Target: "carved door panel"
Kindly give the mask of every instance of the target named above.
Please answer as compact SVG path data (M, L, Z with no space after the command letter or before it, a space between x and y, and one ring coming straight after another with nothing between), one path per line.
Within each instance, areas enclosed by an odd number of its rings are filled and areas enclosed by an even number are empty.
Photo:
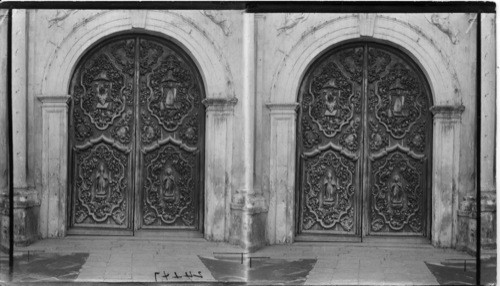
M301 177L300 189L301 212L299 225L301 233L324 233L353 235L359 234L361 189L360 173L362 166L362 117L363 47L358 45L334 52L322 58L309 74L303 83L301 89L302 100L300 105L299 134Z
M75 233L104 233L131 234L139 228L168 228L200 229L200 195L202 188L202 166L204 135L204 110L200 102L204 94L201 78L194 64L182 50L173 44L158 38L146 36L122 36L105 42L92 50L81 62L74 74L71 89L72 99L70 111L71 161L71 191L70 226Z
M138 180L140 192L138 223L138 228L149 229L180 228L185 229L198 229L200 195L202 172L200 167L203 145L203 135L204 110L201 102L203 95L203 88L201 78L194 65L185 54L173 45L167 45L152 38L144 38L139 41L139 84L140 88L139 119L140 136L137 141L140 146L139 157L141 176Z
M298 128L299 175L298 182L299 219L298 234L331 234L349 236L388 234L407 235L426 235L429 145L430 141L429 90L424 78L416 66L406 57L396 50L381 45L361 43L345 45L329 52L317 60L309 70L301 86Z
M412 64L411 60L396 51L383 49L379 46L368 47L368 119L367 153L369 158L367 167L369 214L367 222L367 232L372 235L386 234L411 235L426 235L427 217L427 191L430 187L428 183L428 164L431 138L430 93L424 78L416 66Z
M134 115L134 90L135 38L122 38L114 42L101 45L85 58L73 77L71 93L72 97L70 113L71 122L70 135L72 143L71 158L72 170L71 174L72 184L70 226L76 228L89 228L123 230L131 230L132 225L133 175L133 156L135 132Z

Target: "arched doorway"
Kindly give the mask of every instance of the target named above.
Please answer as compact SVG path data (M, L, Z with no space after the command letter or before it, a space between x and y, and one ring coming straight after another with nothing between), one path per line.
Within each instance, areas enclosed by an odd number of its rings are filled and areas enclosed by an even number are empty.
M430 209L429 205L430 189L432 118L429 108L433 103L428 83L417 65L407 55L392 47L372 42L358 42L341 45L327 52L313 63L303 79L298 96L300 105L298 117L297 148L298 156L297 187L297 240L358 240L368 236L429 237Z
M182 49L170 41L157 37L133 34L114 37L99 44L87 53L79 63L72 77L70 92L72 98L70 108L70 183L69 234L115 234L130 235L136 233L158 233L167 230L198 232L202 230L204 134L204 122L205 112L201 101L205 96L201 76L194 63Z

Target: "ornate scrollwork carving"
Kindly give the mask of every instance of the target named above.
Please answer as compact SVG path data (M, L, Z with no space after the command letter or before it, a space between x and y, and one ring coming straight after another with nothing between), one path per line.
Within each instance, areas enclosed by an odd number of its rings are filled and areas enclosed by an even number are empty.
M372 213L371 230L377 232L400 231L414 232L418 233L423 231L422 218L423 204L422 206L423 187L421 186L422 166L423 161L414 159L399 151L395 151L375 161L372 166L373 181L371 187Z
M185 121L187 122L183 124L179 130L181 139L185 142L190 145L196 145L198 141L199 128L199 124L198 113L194 113Z
M357 151L359 147L360 127L361 121L360 117L354 117L350 122L348 126L342 134L340 140L340 144L346 148L351 151Z
M370 151L377 151L384 147L388 146L389 142L389 139L387 135L381 130L379 125L371 118L370 117L369 126L369 136L370 140L369 141Z
M304 118L302 122L302 130L303 134L302 137L303 144L307 149L312 148L312 147L317 145L320 141L320 136L317 131L311 123L305 118Z
M125 220L126 207L125 203L128 191L127 186L128 155L111 146L103 142L84 150L76 151L77 170L76 177L75 224L105 224L113 223L119 225L123 225ZM108 220L111 216L112 221Z
M387 130L394 138L399 139L403 138L422 113L423 108L421 104L420 96L426 99L425 95L415 74L404 65L400 63L397 63L391 67L387 75L382 78L378 83L377 93L380 98L380 102L375 109L375 114L380 123L385 126Z
M363 51L363 47L359 47L355 48L349 49L340 52L339 56L339 60L343 68L350 75L349 79L361 85L363 78L363 57L364 59Z
M310 228L317 223L320 229L334 229L338 226L345 231L351 231L353 224L353 196L355 192L353 182L355 170L355 163L331 150L327 150L319 155L306 159L305 164L306 176L303 184L304 202L307 209L303 217L303 224L306 230Z
M391 56L387 53L379 49L368 48L368 83L372 83L379 79L384 73L386 68L391 61Z
M341 129L344 125L348 123L353 116L354 106L353 102L359 102L360 100L352 98L360 97L360 93L354 93L353 88L346 77L342 73L334 62L330 61L323 65L319 74L313 77L309 90L312 97L308 110L309 115L326 137L334 137Z
M117 43L112 45L110 49L111 54L113 59L116 64L120 66L122 71L130 77L134 77L135 67L135 40L131 39L128 40L120 41Z
M425 232L425 198L424 189L427 184L428 135L431 124L429 117L430 94L423 76L408 58L394 49L377 44L366 43L352 45L327 54L312 65L301 86L300 95L299 123L301 168L300 187L301 198L299 232L310 233L322 232L349 235L357 235L362 232L357 215L369 216L369 233L399 233L421 235ZM353 200L365 195L370 196L365 210L361 200ZM437 112L450 108L430 108ZM349 182L349 189L341 183ZM360 171L369 173L355 174Z
M106 54L100 54L90 62L90 66L82 71L81 85L83 86L84 92L79 101L80 107L84 114L88 116L90 120L98 130L105 130L113 123L114 119L120 116L125 109L126 101L126 97L122 90L125 84L125 80L123 75L111 62Z
M155 224L164 225L174 225L178 224L178 219L182 221L182 225L189 226L193 226L195 216L194 209L193 193L195 189L195 164L196 154L191 152L187 152L172 144L167 144L163 146L145 154L145 178L143 188L144 197L143 221L145 225L151 225Z
M157 65L158 60L163 54L163 50L162 46L153 41L149 41L147 40L141 39L139 45L139 67L140 71L139 71L141 75L145 75L151 72L154 66Z
M153 94L147 106L152 115L157 119L159 123L166 131L171 132L175 131L181 124L183 120L194 107L195 97L190 93L193 83L193 76L189 68L174 55L168 55L158 68L155 68L149 78L148 85L153 89Z
M406 137L406 141L409 147L419 152L423 152L425 151L426 143L426 129L427 125L425 121L422 121L415 125L414 125L410 132Z
M204 116L204 109L201 103L204 92L200 77L193 63L180 49L172 44L153 37L139 36L121 36L117 39L101 44L79 64L72 81L71 122L73 170L74 178L71 191L72 205L71 221L73 226L104 229L131 229L133 225L129 219L133 213L129 207L137 206L133 200L141 200L142 209L135 210L143 216L136 227L171 228L197 228L198 199L200 191L200 149L204 147L202 124ZM130 182L136 171L141 174L137 183ZM136 156L139 168L129 165ZM235 104L235 98L229 100L229 104ZM137 157L131 150L142 153ZM138 186L138 190L134 190L134 185Z

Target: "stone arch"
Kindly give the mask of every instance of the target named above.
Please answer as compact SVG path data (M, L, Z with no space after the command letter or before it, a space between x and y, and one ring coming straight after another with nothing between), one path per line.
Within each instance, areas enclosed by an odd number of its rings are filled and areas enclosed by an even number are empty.
M458 104L455 94L461 90L455 71L437 46L418 28L393 18L384 16L378 16L374 27L372 36L363 38L381 42L401 49L417 63L429 82L433 96L433 104L438 105L449 105ZM270 103L288 103L295 102L300 83L309 65L331 47L348 40L361 39L359 19L357 15L350 15L329 21L314 29L314 33L310 33L296 42L283 58L276 70L271 89ZM309 40L312 36L316 40Z
M274 71L267 106L270 110L270 142L271 146L270 163L270 204L277 203L278 193L282 192L286 193L285 209L292 210L284 213L270 209L268 214L267 239L271 244L293 242L295 238L295 222L288 219L283 221L279 218L292 216L296 207L294 192L296 188L296 147L297 97L303 78L309 67L321 55L340 43L358 40L367 40L382 43L400 49L415 62L423 73L430 87L434 108L430 108L433 114L432 161L431 214L431 239L433 244L447 247L454 246L456 226L453 209L450 205L457 192L450 187L458 183L458 170L447 162L457 162L460 148L460 115L463 110L461 105L459 93L461 89L456 72L447 58L436 43L422 32L419 28L389 16L376 16L369 21L362 20L362 14L351 14L327 21L318 26L310 27L303 35L284 55ZM291 142L283 152L277 154L277 146L286 142ZM287 170L280 170L278 166L288 166ZM279 229L275 229L275 225L286 225Z
M189 54L199 69L202 76L208 98L234 97L233 78L227 62L222 53L222 49L211 39L209 33L197 24L185 16L169 11L109 11L97 14L94 18L83 22L74 29L72 33L65 37L58 49L54 51L44 69L44 80L40 86L39 95L65 95L69 87L72 73L81 57L96 43L114 35L127 32L137 32L148 33L166 38L176 43Z
M45 193L51 192L57 194L57 200L51 202L45 197L41 199L40 213L43 214L39 224L40 229L44 229L41 237L56 237L65 236L67 231L66 216L68 179L64 171L57 181L57 188L53 187L51 171L56 168L65 169L68 164L68 105L66 104L72 75L81 58L98 43L116 35L136 32L166 38L181 47L193 61L202 77L206 98L202 103L206 106L205 134L204 194L205 206L210 205L204 212L203 235L210 240L229 240L229 202L232 191L230 186L220 187L219 180L231 172L232 160L231 152L226 154L218 151L222 143L228 150L232 150L233 109L236 103L233 76L223 50L216 41L216 35L211 34L215 29L206 29L185 14L172 11L112 10L114 11L101 11L77 24L49 56L43 68L42 81L34 90L42 106L42 137L44 143L42 149L42 187ZM59 209L61 219L49 224L48 209ZM207 219L213 216L213 213L224 213L224 215L207 223ZM56 160L48 160L50 154L54 154ZM231 179L226 177L222 182L230 182ZM58 162L55 167L53 162Z

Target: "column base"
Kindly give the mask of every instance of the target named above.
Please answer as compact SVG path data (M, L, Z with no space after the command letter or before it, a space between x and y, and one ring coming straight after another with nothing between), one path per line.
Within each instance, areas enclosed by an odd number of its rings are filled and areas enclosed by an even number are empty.
M240 192L233 197L233 202L231 205L231 225L229 242L233 244L239 245L246 250L250 252L254 252L266 245L265 234L267 214L267 208L265 202L265 198L261 195L244 195L248 192Z
M488 191L482 191L481 194L481 225L480 229L481 233L481 249L488 250L496 249L496 190L490 190Z
M14 246L27 246L34 242L38 239L38 229L39 207L36 201L34 191L23 189L16 189L14 196ZM8 194L2 194L0 197L0 247L3 249L9 249L9 203Z

